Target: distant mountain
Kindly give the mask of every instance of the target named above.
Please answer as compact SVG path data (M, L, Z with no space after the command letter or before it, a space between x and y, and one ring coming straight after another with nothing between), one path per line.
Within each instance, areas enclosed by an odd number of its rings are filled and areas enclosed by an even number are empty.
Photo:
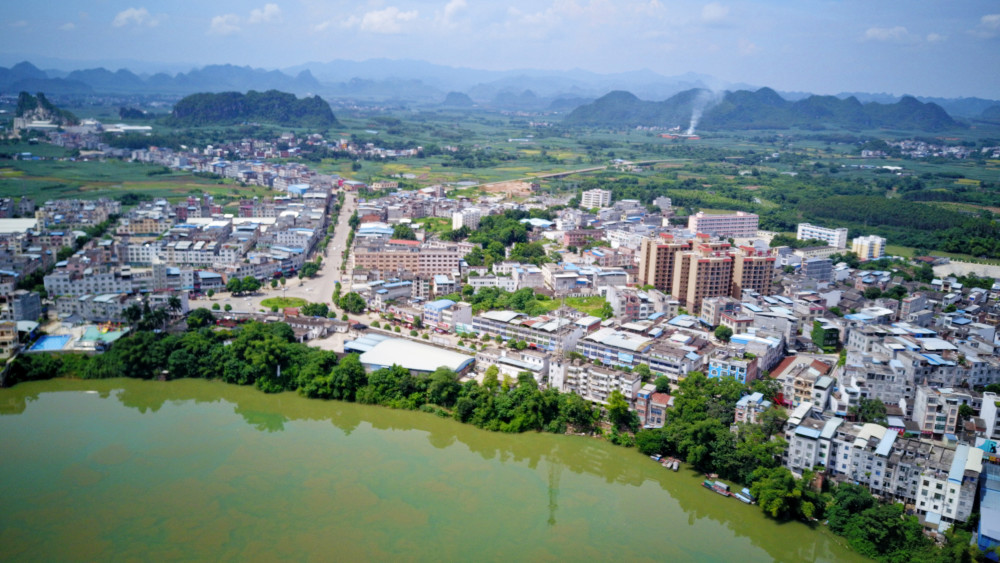
M580 125L606 127L665 126L686 126L702 112L698 126L702 129L768 129L838 127L857 129L885 127L929 131L937 131L962 127L938 105L919 101L909 95L894 104L862 103L854 97L840 99L834 96L811 96L792 102L783 98L770 88L762 88L753 92L744 90L726 93L718 100L707 90L691 90L680 93L663 102L642 101L629 92L614 92L571 112L564 121L567 125Z
M324 88L307 69L292 77L277 70L268 71L231 65L212 65L171 76L167 74L160 73L147 77L141 77L126 69L113 72L103 68L76 70L67 73L53 72L52 76L29 63L21 62L9 69L0 68L0 91L39 90L55 94L77 95L94 93L111 94L187 94L199 92L214 92L276 89L301 94L319 93Z
M986 108L978 117L978 119L985 121L1000 123L1000 104Z
M299 99L293 94L273 90L265 92L249 91L245 95L239 92L201 93L187 96L176 104L168 121L173 125L182 126L226 125L250 122L270 123L290 127L336 127L340 125L327 102L316 96Z
M459 92L453 92L448 93L441 105L446 107L457 108L470 108L475 105L472 99L466 94Z

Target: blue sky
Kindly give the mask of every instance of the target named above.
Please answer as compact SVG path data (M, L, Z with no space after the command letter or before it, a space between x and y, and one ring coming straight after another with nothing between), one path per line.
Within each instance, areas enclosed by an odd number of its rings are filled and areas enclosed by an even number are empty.
M996 0L799 0L690 2L667 0L364 0L351 2L320 0L258 2L173 0L165 2L103 0L6 3L0 29L0 53L91 62L114 59L190 64L229 63L265 68L283 68L310 61L381 58L416 59L447 65L498 70L525 68L556 69L580 68L600 72L648 69L664 74L705 73L726 80L822 94L857 91L1000 98L1000 3Z

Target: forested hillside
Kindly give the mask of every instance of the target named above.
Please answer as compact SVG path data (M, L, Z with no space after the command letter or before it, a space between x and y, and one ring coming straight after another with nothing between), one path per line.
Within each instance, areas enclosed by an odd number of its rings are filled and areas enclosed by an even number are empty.
M172 126L228 125L254 122L296 127L331 127L340 125L327 102L316 96L299 99L293 94L273 90L261 92L251 90L244 95L238 92L208 93L193 94L182 99L176 104L168 121Z

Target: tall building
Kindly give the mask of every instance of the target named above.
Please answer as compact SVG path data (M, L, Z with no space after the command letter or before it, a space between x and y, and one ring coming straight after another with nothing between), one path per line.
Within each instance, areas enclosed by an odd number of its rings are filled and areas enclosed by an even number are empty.
M739 211L734 214L717 215L700 212L690 216L688 220L688 230L697 233L710 234L719 237L755 237L759 226L759 218L756 214Z
M768 251L760 251L748 246L733 251L728 243L707 241L704 235L694 242L675 241L667 234L659 240L644 240L640 249L639 283L643 285L649 284L660 290L667 291L693 313L700 309L702 301L707 297L728 296L740 299L746 289L765 295L772 293L772 281L776 258Z
M848 228L843 228L831 229L817 226L806 223L799 223L797 230L797 240L823 240L830 246L845 250L847 243L847 238Z
M675 298L685 303L687 309L693 313L699 310L703 298L731 294L732 288L733 258L728 243L704 243L695 245L693 250L680 253L673 280L672 293Z
M857 237L852 240L852 250L858 257L862 261L876 260L885 257L885 251L886 239L873 235L865 237Z
M639 285L651 285L660 290L671 291L676 255L679 251L690 250L690 243L676 240L670 235L665 234L656 239L643 239L640 248L640 263L638 277Z
M465 226L470 230L474 230L478 228L481 217L481 211L477 208L467 208L460 211L457 211L452 214L452 229L457 230Z
M596 208L607 207L611 201L611 193L609 190L593 189L592 190L584 191L581 197L581 207L588 208Z
M741 299L744 291L751 290L763 295L770 294L773 280L776 258L768 251L761 251L749 246L740 246L734 256L731 296L735 299Z

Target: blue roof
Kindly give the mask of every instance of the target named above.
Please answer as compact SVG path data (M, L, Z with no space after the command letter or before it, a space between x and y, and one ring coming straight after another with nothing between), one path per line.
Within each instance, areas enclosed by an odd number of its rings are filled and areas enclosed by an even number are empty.
M434 276L434 284L447 284L452 282L448 276L439 274Z
M455 304L455 302L451 300L447 299L442 299L429 303L425 304L423 308L437 311L441 311L449 308Z
M890 453L895 440L898 435L895 431L887 431L883 437L879 445L876 449L876 455L884 457L888 457Z
M821 430L814 428L799 426L795 429L795 434L798 435L814 439L818 439L821 434Z

